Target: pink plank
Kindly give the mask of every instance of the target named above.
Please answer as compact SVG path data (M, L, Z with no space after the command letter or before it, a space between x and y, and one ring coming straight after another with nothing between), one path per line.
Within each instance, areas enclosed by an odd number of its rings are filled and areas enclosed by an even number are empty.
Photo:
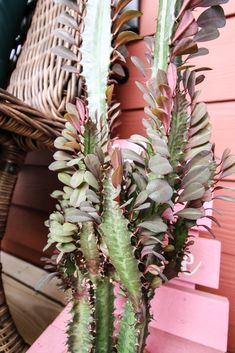
M194 238L195 243L191 248L191 252L193 256L188 262L191 260L193 260L192 264L186 264L186 268L191 273L187 274L180 274L179 278L185 281L212 288L219 288L220 263L221 249L221 243L216 240L204 238Z
M65 346L66 339L66 335L64 331L65 330L61 330L54 326L50 325L29 349L26 353L66 353L66 344Z
M71 317L70 310L71 312L72 303L69 303L61 312L57 317L52 323L51 325L63 331L65 331L67 324Z
M149 339L149 353L182 353L186 352L195 353L221 353L226 351L228 324L228 301L224 298L177 285L169 285L158 289L155 297L152 302L153 314L155 319L151 323L151 336ZM66 349L65 343L66 341L66 325L70 317L70 306L67 306L57 318L39 338L28 351L28 353L65 353ZM203 345L205 350L201 350ZM168 350L170 346L172 350Z
M188 340L170 334L166 332L161 331L154 328L150 328L150 335L147 342L147 348L149 353L225 353L224 351L218 350L198 344Z
M152 302L152 308L154 319L151 323L151 336L149 340L150 353L182 353L186 352L195 353L217 353L226 351L228 327L228 300L218 296L171 284L158 289L155 297ZM70 306L67 306L57 318L39 338L28 351L28 353L65 353L66 347L65 348L66 334L65 336L66 324L70 317ZM155 329L165 332L168 338L170 337L168 334L176 336L173 340L176 347L172 346L172 350L167 350L168 340L164 341L164 337L163 332L159 338L156 333ZM179 347L182 347L183 341L188 350L179 351ZM207 347L203 352L201 345ZM197 346L198 351L195 350Z
M176 285L170 284L160 288L157 292L152 302L154 319L151 323L151 326L158 329L183 338L199 344L204 345L217 350L226 351L228 330L228 322L229 304L227 299L219 296L213 295L203 292L185 288Z

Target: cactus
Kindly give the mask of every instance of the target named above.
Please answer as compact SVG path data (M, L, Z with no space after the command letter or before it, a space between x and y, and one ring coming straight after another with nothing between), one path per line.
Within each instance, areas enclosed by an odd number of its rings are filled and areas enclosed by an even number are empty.
M148 51L146 56L152 73L145 83L137 82L138 87L142 90L146 101L145 112L148 118L143 121L146 137L134 135L129 139L135 147L141 149L140 153L127 149L113 148L111 135L119 114L119 104L113 99L113 88L117 81L125 61L123 45L131 41L141 39L139 35L128 30L122 30L127 21L142 14L136 10L125 11L125 7L131 0L108 1L88 0L83 2L83 11L78 18L84 24L76 26L71 14L65 14L65 24L72 27L78 41L73 40L73 48L53 50L65 60L74 60L77 52L81 60L82 69L66 64L66 69L82 77L81 95L74 104L67 104L66 122L62 135L55 140L56 153L50 169L56 171L63 186L62 190L55 191L52 195L57 201L56 209L46 223L50 230L47 247L55 244L55 254L53 260L65 289L71 290L73 303L72 316L68 331L68 348L70 353L96 352L143 353L148 335L148 326L151 319L150 308L155 289L181 272L181 264L192 243L189 232L205 214L204 203L212 199L212 194L218 187L214 177L221 180L235 171L235 157L226 149L219 164L214 155L214 146L210 143L211 129L206 104L197 102L199 93L195 86L205 78L200 73L203 69L193 67L189 63L191 58L205 53L206 49L198 49L198 43L216 38L219 34L218 28L225 24L223 11L219 4L225 2L208 0L176 1L160 0L159 23L155 38L145 38ZM117 336L114 329L115 288L118 284L126 301L121 315ZM145 65L136 56L131 59L145 76ZM193 10L198 7L207 7L196 21L193 16ZM71 8L71 13L76 12L76 4L67 0L59 0ZM229 196L218 196L225 201L235 201ZM60 29L60 36L66 39L66 29ZM76 33L77 28L85 27L82 33Z

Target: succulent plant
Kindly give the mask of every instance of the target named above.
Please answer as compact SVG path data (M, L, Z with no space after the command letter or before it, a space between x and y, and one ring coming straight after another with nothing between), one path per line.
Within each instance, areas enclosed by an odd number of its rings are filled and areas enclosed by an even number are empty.
M216 38L219 33L218 29L226 23L221 5L225 0L198 0L180 1L160 0L158 26L155 38L145 37L147 48L146 56L151 73L150 78L145 71L145 65L136 56L131 59L144 75L145 80L136 83L143 93L146 104L143 126L146 136L134 135L130 138L133 149L115 147L110 136L119 115L119 104L113 100L113 88L125 62L124 45L130 41L140 39L139 35L128 30L122 30L127 21L141 14L137 11L131 10L125 12L125 6L132 0L107 1L89 0L83 3L84 7L81 19L84 29L71 49L56 49L57 54L68 60L77 61L75 52L80 52L82 69L70 65L65 67L83 78L80 97L75 103L67 105L66 123L62 135L55 140L56 154L50 168L58 173L58 177L64 186L62 190L56 191L51 195L57 200L57 206L47 222L50 231L46 248L54 244L55 250L56 266L65 289L71 289L73 299L72 318L68 330L68 348L71 353L95 352L142 353L148 336L148 325L151 320L150 307L155 288L180 274L184 256L189 253L193 240L190 235L190 229L195 226L200 218L209 217L216 222L215 218L205 213L205 202L212 200L218 181L235 172L235 157L226 149L220 162L215 158L214 147L210 141L211 129L206 105L198 101L199 92L196 86L206 77L200 73L206 69L190 65L191 58L207 53L206 49L198 47L198 43ZM119 287L126 300L120 320L118 334L114 334L115 285ZM207 9L195 20L193 10L199 6ZM77 39L76 25L67 14L66 26L72 26ZM75 12L77 8L74 2L60 0ZM230 196L217 196L226 201L234 201Z

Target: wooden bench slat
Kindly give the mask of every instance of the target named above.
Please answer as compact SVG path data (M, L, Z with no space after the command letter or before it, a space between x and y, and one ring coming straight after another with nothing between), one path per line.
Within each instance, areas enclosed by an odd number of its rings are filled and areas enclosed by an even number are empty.
M154 328L150 328L150 335L147 342L147 348L150 352L159 353L226 353L223 351L204 346L199 344L168 333Z
M152 336L151 340L158 342L157 335L155 337L155 329L162 331L167 334L177 336L178 342L184 340L189 340L188 347L197 347L201 349L201 345L209 348L202 353L217 353L226 351L227 343L228 315L228 303L227 299L218 296L171 284L158 289L155 297L152 302L153 314L155 318L150 324ZM47 352L43 349L49 337L53 338L53 332L57 331L59 333L64 332L66 323L70 316L70 304L62 312L47 330L31 348L27 353L42 353ZM65 347L58 347L57 351L51 350L50 353L64 353ZM150 346L150 353L157 353L154 347ZM177 353L180 351L161 351L161 353ZM62 341L60 337L59 339L62 346L65 338L62 333ZM190 350L190 353L200 353L200 350ZM159 344L158 350L162 346ZM41 346L41 350L38 348ZM184 353L184 351L179 352Z
M152 321L151 326L163 331L218 350L226 351L227 347L228 323L229 304L227 299L216 295L184 288L175 285L169 284L158 289L157 293L153 300L152 306L155 319Z

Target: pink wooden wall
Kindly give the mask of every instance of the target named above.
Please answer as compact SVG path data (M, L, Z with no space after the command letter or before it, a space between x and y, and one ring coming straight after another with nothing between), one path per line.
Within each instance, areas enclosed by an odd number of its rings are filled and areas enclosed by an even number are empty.
M10 213L8 229L3 245L4 250L42 267L40 260L42 255L41 250L46 243L47 231L43 224L49 213L53 208L53 202L48 196L57 184L56 176L47 170L47 166L50 162L52 156L47 153L32 153L27 156L26 162L21 172L16 188ZM228 19L226 28L221 31L221 38L208 44L211 54L203 58L203 66L210 66L215 69L208 74L207 82L202 85L203 92L203 99L208 102L214 129L213 138L217 145L217 153L221 154L222 149L228 146L235 150L235 91L233 87L235 80L235 61L231 53L235 53L234 41L235 29L235 0L230 0L230 4L224 6ZM235 235L234 220L235 205L227 204L217 201L214 206L222 211L222 216L217 216L222 225L222 229L214 228L217 239L222 241L222 249L220 283L219 290L206 288L204 282L194 281L201 285L200 289L206 292L212 292L229 298L230 308L229 352L235 353ZM123 111L122 122L118 132L121 138L127 138L133 133L141 130L141 124L143 101L133 82L139 76L129 61L131 77L128 83L122 86L117 93L122 102ZM141 33L145 35L153 33L155 27L154 12L154 0L142 0L142 8L144 15L141 21ZM143 46L141 42L130 46L131 53L143 56ZM235 184L235 177L225 182L227 184ZM197 345L194 352L201 352ZM167 333L164 333L158 337L166 337ZM200 236L207 237L205 233ZM211 286L209 281L206 286ZM207 255L210 260L210 252Z

